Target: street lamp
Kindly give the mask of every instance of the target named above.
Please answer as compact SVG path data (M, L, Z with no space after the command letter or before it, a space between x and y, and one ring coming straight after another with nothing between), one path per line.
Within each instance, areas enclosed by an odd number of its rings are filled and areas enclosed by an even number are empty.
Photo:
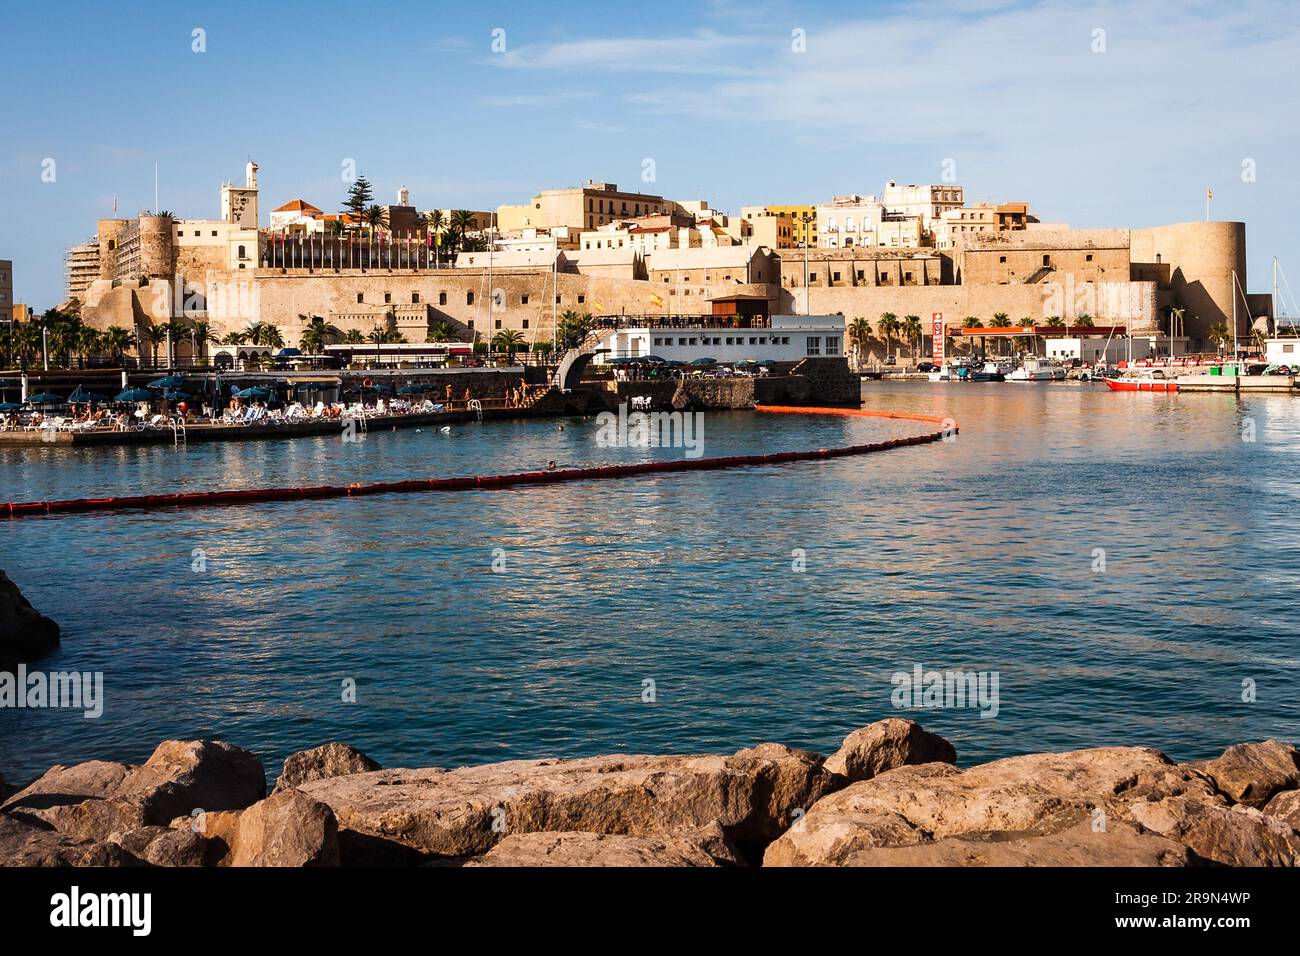
M798 218L804 225L803 239L804 251L804 281L805 315L810 315L809 278L809 259L808 254L810 230L809 225L815 221L815 216L808 213L801 213Z

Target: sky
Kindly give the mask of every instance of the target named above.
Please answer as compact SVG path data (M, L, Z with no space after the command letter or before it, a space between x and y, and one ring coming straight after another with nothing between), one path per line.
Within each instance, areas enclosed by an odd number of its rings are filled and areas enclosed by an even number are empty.
M645 3L259 3L119 4L57 2L8 6L0 48L0 258L14 261L15 298L43 311L63 299L64 249L93 235L95 219L153 208L156 164L161 208L189 218L218 218L220 183L241 180L247 159L258 161L261 214L298 196L330 212L343 201L349 161L373 182L378 200L392 202L404 184L417 208L488 208L527 201L537 190L601 181L737 213L743 204L822 202L837 194L879 194L885 182L958 182L969 201L1027 201L1039 219L1079 227L1139 227L1204 219L1207 188L1213 190L1212 218L1246 221L1250 291L1269 291L1273 255L1300 280L1300 243L1293 228L1300 207L1300 4L1262 0L1080 4L1059 2L843 3L698 0Z

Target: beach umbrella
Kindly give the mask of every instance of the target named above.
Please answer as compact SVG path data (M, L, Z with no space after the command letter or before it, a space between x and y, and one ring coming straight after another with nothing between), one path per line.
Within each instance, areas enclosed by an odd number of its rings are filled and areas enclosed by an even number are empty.
M236 389L233 393L234 397L264 399L270 397L270 392L263 388L256 386L251 386L242 390Z
M302 353L298 348L286 347L278 351L277 356L279 358L298 357L302 355Z
M21 410L24 406L20 403L4 402L0 404L0 412L9 412Z
M68 398L69 403L79 404L80 403L99 403L108 401L107 397L98 393L85 390L82 386L78 386Z
M187 381L181 376L174 375L164 377L148 383L148 387L152 389L172 389L182 387Z
M424 394L434 390L435 386L424 384L408 384L398 389L398 393L404 395Z
M29 396L28 401L29 404L54 404L65 403L65 399L58 395L50 393L40 393L35 395Z
M692 366L708 366L717 364L717 360L711 357L701 357L691 361L689 364Z
M756 360L750 359L744 359L734 363L736 368L744 368L755 367L760 363Z
M146 389L138 388L132 388L121 391L113 401L127 403L131 403L154 400L156 396L151 392Z

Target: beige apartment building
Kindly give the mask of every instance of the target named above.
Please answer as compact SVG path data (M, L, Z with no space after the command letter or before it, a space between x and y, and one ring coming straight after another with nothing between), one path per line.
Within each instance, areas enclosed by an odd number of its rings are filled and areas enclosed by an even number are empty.
M87 289L99 276L100 271L99 260L99 245L97 238L69 247L65 257L66 299L84 302Z
M749 229L743 241L756 245L760 245L775 249L795 248L798 243L796 237L798 228L791 214L776 212L766 206L747 206L741 208L741 219L749 224Z
M623 191L615 184L589 181L587 186L540 191L527 205L502 205L497 209L497 228L505 233L532 227L551 229L565 226L577 230L593 230L621 219L664 214L674 211L674 204L661 196Z
M906 217L920 217L923 233L932 234L936 225L946 211L964 206L964 188L955 184L900 185L892 180L886 184L879 200L889 214Z
M0 260L0 322L7 326L14 321L13 267L11 260Z

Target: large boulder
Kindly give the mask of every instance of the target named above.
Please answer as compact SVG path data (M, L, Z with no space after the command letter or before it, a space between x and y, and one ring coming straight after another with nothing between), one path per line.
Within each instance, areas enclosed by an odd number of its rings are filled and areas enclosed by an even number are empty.
M84 841L28 823L7 814L0 814L0 867L60 867L83 866L110 867L140 865L140 861L121 847L113 843Z
M1246 805L1228 807L1212 801L1171 797L1155 802L1137 802L1127 808L1127 815L1142 826L1185 845L1202 860L1230 866L1279 866L1294 867L1300 864L1300 832L1281 820Z
M1204 779L1150 748L1104 748L1060 754L1037 754L999 760L960 771L948 764L934 763L901 767L853 784L818 801L805 816L766 849L764 865L843 865L853 853L873 848L908 846L969 834L993 833L1012 834L1058 830L1123 797L1125 803L1187 794L1214 800L1213 788Z
M209 842L209 862L221 866L248 867L329 867L339 865L338 827L335 818L329 807L295 790L288 790L274 795L240 811L206 813L197 819L196 827Z
M381 765L356 748L344 743L333 742L310 750L295 753L285 760L282 772L275 785L274 792L280 792L311 781L379 770Z
M173 818L194 813L244 809L266 796L265 772L259 759L248 751L222 742L206 740L184 741L172 740L161 743L145 764L131 771L110 796L140 804L148 823L166 826Z
M79 803L89 798L104 798L120 785L133 768L125 763L93 760L69 766L55 765L30 784L11 795L0 808L4 810L32 810Z
M1226 749L1220 757L1199 764L1198 768L1212 779L1219 790L1235 802L1262 809L1277 792L1300 787L1300 754L1294 746L1273 740L1260 743L1247 743L1234 745Z
M607 756L568 760L523 760L452 770L387 770L307 782L298 790L329 805L339 820L343 863L391 861L416 857L467 857L485 853L507 835L544 831L651 836L701 827L715 820L743 852L756 855L803 810L835 786L837 778L823 770L821 757L774 744L765 744L726 756Z
M190 829L174 829L155 826L145 826L112 835L109 840L139 860L154 866L169 867L200 867L206 865L208 841L200 834Z
M1277 818L1300 831L1300 790L1289 790L1275 795L1264 808L1264 813Z
M59 645L60 629L56 622L36 611L6 574L0 569L0 670L13 671L20 662L32 661L53 651Z
M716 821L707 826L687 833L640 836L578 832L539 832L508 835L486 854L466 865L471 866L506 867L696 867L744 866L743 860Z
M1187 866L1190 858L1187 848L1174 841L1124 822L1115 822L1102 829L1095 828L1090 818L1082 818L1073 824L1057 829L1014 836L998 833L964 834L927 843L869 848L850 853L842 862L846 866L1041 867L1048 866L1091 867L1098 866L1123 867Z
M940 762L952 764L956 763L956 752L952 744L940 737L924 730L921 725L909 719L889 718L871 724L855 731L846 737L838 751L826 760L825 769L844 777L851 782L866 780L886 771L906 765Z

